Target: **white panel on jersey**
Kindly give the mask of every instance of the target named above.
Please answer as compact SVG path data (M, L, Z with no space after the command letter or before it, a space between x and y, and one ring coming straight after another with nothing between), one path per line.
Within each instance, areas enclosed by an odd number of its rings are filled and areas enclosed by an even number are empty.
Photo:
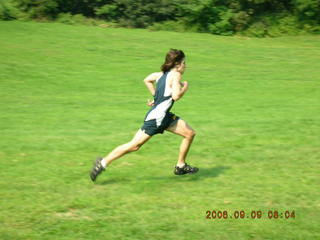
M157 127L161 125L162 121L165 116L167 109L171 106L172 102L172 98L170 98L157 105L156 108L151 111L148 115L145 121L151 120L152 119L156 119L156 121Z
M172 92L172 88L169 87L169 82L168 80L171 73L172 72L169 72L166 78L165 89L164 93L164 97L171 96Z

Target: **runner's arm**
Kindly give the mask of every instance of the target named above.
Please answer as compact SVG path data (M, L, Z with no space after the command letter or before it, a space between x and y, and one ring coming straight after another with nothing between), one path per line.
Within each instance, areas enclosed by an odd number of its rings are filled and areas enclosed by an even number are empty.
M181 83L181 74L179 73L175 73L173 77L172 88L172 97L174 101L176 101L180 99L185 93L188 89L188 83L186 81L183 83Z
M145 78L144 81L145 84L148 89L152 95L153 96L155 96L155 86L154 84L158 78L159 78L162 73L163 72L154 72L156 73L152 73Z

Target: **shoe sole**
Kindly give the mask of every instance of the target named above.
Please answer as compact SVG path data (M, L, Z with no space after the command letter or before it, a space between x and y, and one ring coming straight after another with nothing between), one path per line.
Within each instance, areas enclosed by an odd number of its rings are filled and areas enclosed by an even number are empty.
M93 170L98 162L99 162L103 159L100 157L98 157L94 162L93 168L92 169L90 173L90 177L93 182L95 182L95 180L96 180L98 175L96 176L93 175Z
M180 175L193 174L197 173L199 170L198 168L197 170L193 172L189 172L178 174L174 172L175 175Z

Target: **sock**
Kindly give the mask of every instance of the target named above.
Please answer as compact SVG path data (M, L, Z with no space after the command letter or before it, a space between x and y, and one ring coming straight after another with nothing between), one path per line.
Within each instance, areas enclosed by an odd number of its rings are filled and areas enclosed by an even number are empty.
M103 158L101 161L101 166L102 164L103 168L106 168L107 163L105 159Z
M182 165L178 164L180 165L176 165L180 168L181 168L185 166L185 164Z

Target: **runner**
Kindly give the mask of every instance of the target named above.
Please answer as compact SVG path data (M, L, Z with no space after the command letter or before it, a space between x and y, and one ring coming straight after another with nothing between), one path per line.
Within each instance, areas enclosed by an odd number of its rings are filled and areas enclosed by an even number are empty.
M185 162L187 154L194 138L195 132L184 120L172 113L170 111L175 101L180 100L188 89L188 84L185 80L182 84L181 80L185 70L185 55L182 50L172 49L167 53L164 64L161 67L161 72L152 73L143 80L154 99L153 101L148 101L148 105L152 107L147 113L145 117L143 126L139 129L131 141L117 147L104 158L100 158L96 159L94 166L90 174L91 180L95 181L98 175L108 167L115 160L128 153L139 150L142 145L147 142L150 138L156 134L163 134L164 130L174 133L183 137L183 138L180 148L178 160L174 170L174 174L179 175L195 173L199 170L197 167L192 167Z

